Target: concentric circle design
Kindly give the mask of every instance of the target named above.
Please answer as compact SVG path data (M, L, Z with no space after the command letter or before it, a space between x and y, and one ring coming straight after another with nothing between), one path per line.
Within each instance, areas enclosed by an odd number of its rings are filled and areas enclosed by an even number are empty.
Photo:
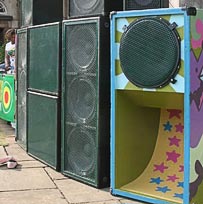
M147 88L155 88L162 87L166 85L172 81L177 73L179 68L180 62L180 38L174 26L167 21L161 18L146 17L137 20L131 23L123 34L121 39L119 52L120 58L121 67L124 73L128 80L138 87Z
M5 114L6 112L6 114L10 112L12 107L13 98L12 97L12 88L10 84L6 81L5 81L3 85L3 110Z
M91 81L87 78L83 77L80 77L73 79L68 88L67 101L68 99L67 109L68 107L69 112L75 121L75 122L84 124L89 122L93 119L95 115L96 101L96 91L94 86Z
M84 129L80 128L76 128L72 130L68 136L67 143L67 150L68 164L71 168L73 173L80 175L84 177L88 177L95 169L96 161L96 145L92 134L88 131Z
M68 56L68 64L71 64L74 68L76 72L82 72L90 70L94 66L96 59L97 44L96 39L96 31L92 25L89 26L85 24L86 25L74 26L75 27L71 31L68 37L68 51L69 49Z

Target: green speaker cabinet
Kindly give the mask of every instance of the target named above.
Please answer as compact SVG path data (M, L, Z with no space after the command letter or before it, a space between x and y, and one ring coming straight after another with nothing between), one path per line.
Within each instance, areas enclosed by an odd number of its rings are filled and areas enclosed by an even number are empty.
M28 54L28 89L33 91L45 93L53 95L58 95L60 86L61 70L61 25L59 21L55 23L46 24L35 26L29 27Z
M27 147L28 153L38 159L52 167L59 170L60 164L59 159L60 153L59 155L60 149L60 137L59 139L60 134L59 130L60 130L59 126L60 126L59 120L58 101L58 97L39 93L30 91L28 91L27 94L27 136Z
M63 0L20 0L20 13L21 27L27 27L33 25L37 25L42 24L55 22L60 21L63 19Z
M203 136L203 99L203 54L202 50L203 34L203 10L198 10L194 8L160 9L153 9L112 13L111 18L111 189L113 194L151 203L166 204L180 203L185 204L203 204L203 198Z
M16 117L16 122L17 126L16 131L16 138L19 144L25 149L27 148L27 118L26 120L27 114L27 40L28 32L26 28L22 29L18 29L17 32L16 61L16 73L17 78L16 82L17 86L17 92Z
M98 188L108 186L110 180L109 176L110 154L109 152L110 148L109 142L110 128L110 124L109 120L110 116L109 97L110 86L109 37L109 21L107 17L94 17L92 18L84 18L65 21L63 23L63 69L62 112L62 173L68 176Z
M52 167L58 170L60 169L60 150L61 146L60 142L61 132L60 134L61 120L60 116L61 98L61 74L62 70L61 59L61 42L62 38L61 33L61 23L58 22L52 23L28 27L28 44L27 79L27 143L27 149L28 153Z

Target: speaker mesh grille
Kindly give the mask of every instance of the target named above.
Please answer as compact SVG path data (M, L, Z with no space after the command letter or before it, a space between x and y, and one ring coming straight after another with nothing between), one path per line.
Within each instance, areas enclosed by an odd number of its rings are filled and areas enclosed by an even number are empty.
M65 41L66 51L66 71L65 94L66 98L65 105L65 121L66 119L65 135L67 143L65 155L65 170L70 173L89 181L94 182L96 178L97 162L96 142L97 122L97 98L98 88L97 84L98 56L98 32L97 23L76 21L76 23L66 26L66 37Z
M69 87L68 90L68 96L67 100L68 102L67 106L69 107L69 112L76 123L86 123L90 121L95 116L96 96L96 92L95 88L93 84L88 78L84 77L79 77L81 78L76 78L71 82Z
M22 0L21 3L21 26L25 26L32 25L33 15L33 0Z
M67 166L69 171L80 176L87 177L89 177L89 179L95 179L94 170L95 172L96 156L96 149L95 138L91 133L91 132L82 128L74 128L70 133L67 140L67 150L68 160L68 164Z
M161 3L160 0L126 0L125 2L125 6L126 10L130 10L137 9L137 10L142 9L148 9L159 8L161 7Z
M168 84L178 71L180 60L180 48L179 37L177 33L175 28L172 29L172 25L162 19L154 18L143 18L136 21L132 22L122 36L120 46L120 60L122 69L127 78L135 85L140 86L138 87L153 88L160 87Z
M99 14L103 13L104 9L104 0L70 0L70 17L79 16L88 15Z
M70 72L77 72L91 71L95 72L95 70L90 69L95 68L96 62L96 52L97 48L96 33L96 29L94 24L85 24L87 25L82 25L68 26L67 28L67 32L69 35L67 41L67 48L68 52L66 53L66 57L68 66L67 67Z
M26 78L27 80L27 70L26 72L27 66L27 59L26 54L27 56L27 32L23 32L18 34L18 38L17 57L18 57L17 62L17 74L18 78L17 83L17 98L18 96L17 105L17 116L18 130L18 134L17 136L19 141L21 141L25 146L26 142L26 99L27 83Z

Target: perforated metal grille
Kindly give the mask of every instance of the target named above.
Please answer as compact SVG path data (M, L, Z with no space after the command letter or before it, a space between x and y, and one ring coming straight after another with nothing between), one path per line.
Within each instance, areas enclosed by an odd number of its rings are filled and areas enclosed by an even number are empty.
M96 90L94 85L88 78L84 77L80 77L78 78L74 78L72 82L70 84L68 88L67 99L68 103L67 105L69 112L73 119L75 123L86 123L86 124L95 117L96 101Z
M81 24L77 25L69 26L67 28L68 37L67 38L67 51L66 55L67 63L67 71L71 72L75 71L76 72L81 72L88 71L95 72L96 61L97 47L97 33L96 35L97 30L95 26L95 24ZM90 70L93 69L95 70Z
M104 7L104 0L70 0L70 15L71 17L78 16L88 15L99 14L103 13Z
M176 74L177 73L180 61L180 46L178 33L174 27L164 20L160 18L143 18L136 21L132 22L124 33L121 39L120 46L120 60L122 69L127 78L135 85L140 86L138 87L154 88L163 86L169 83Z
M23 32L18 34L18 38L17 57L18 57L17 62L17 74L18 78L17 83L17 98L18 96L17 105L17 115L18 129L17 133L19 134L17 136L19 141L21 141L25 146L26 144L26 97L27 81L26 82L27 71L27 31Z
M126 0L125 2L125 6L126 10L137 9L137 10L142 9L148 9L159 8L161 7L161 3L160 0Z
M88 177L88 179L94 180L95 178L96 153L95 132L93 132L93 135L89 130L82 128L73 128L69 135L68 134L67 143L67 153L66 151L67 159L67 170L75 174L79 175L83 177Z
M25 26L32 25L33 21L33 0L22 0L21 3L21 26Z
M98 65L98 32L97 23L90 21L82 22L77 20L74 24L71 23L66 26L66 37L65 41L66 51L66 70L65 93L65 118L66 122L65 131L65 136L67 143L65 154L65 170L70 173L89 181L94 182L96 178L96 169L97 161L96 154L97 120L97 107L98 83L97 79Z

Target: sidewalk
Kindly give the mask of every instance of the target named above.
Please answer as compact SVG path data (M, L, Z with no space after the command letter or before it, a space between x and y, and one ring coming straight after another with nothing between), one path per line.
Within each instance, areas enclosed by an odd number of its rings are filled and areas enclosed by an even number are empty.
M15 141L15 132L13 128L5 122L0 119L0 130L6 134L6 138L9 144L9 146L4 147L0 145L0 158L10 155L14 157L17 161L18 165L16 169L9 169L5 166L0 166L0 203L3 204L119 204L123 203L134 204L141 204L141 203L119 197L112 196L109 192L109 188L103 189L96 189L87 185L81 183L69 178L64 176L60 173L55 171L46 165L29 156Z

